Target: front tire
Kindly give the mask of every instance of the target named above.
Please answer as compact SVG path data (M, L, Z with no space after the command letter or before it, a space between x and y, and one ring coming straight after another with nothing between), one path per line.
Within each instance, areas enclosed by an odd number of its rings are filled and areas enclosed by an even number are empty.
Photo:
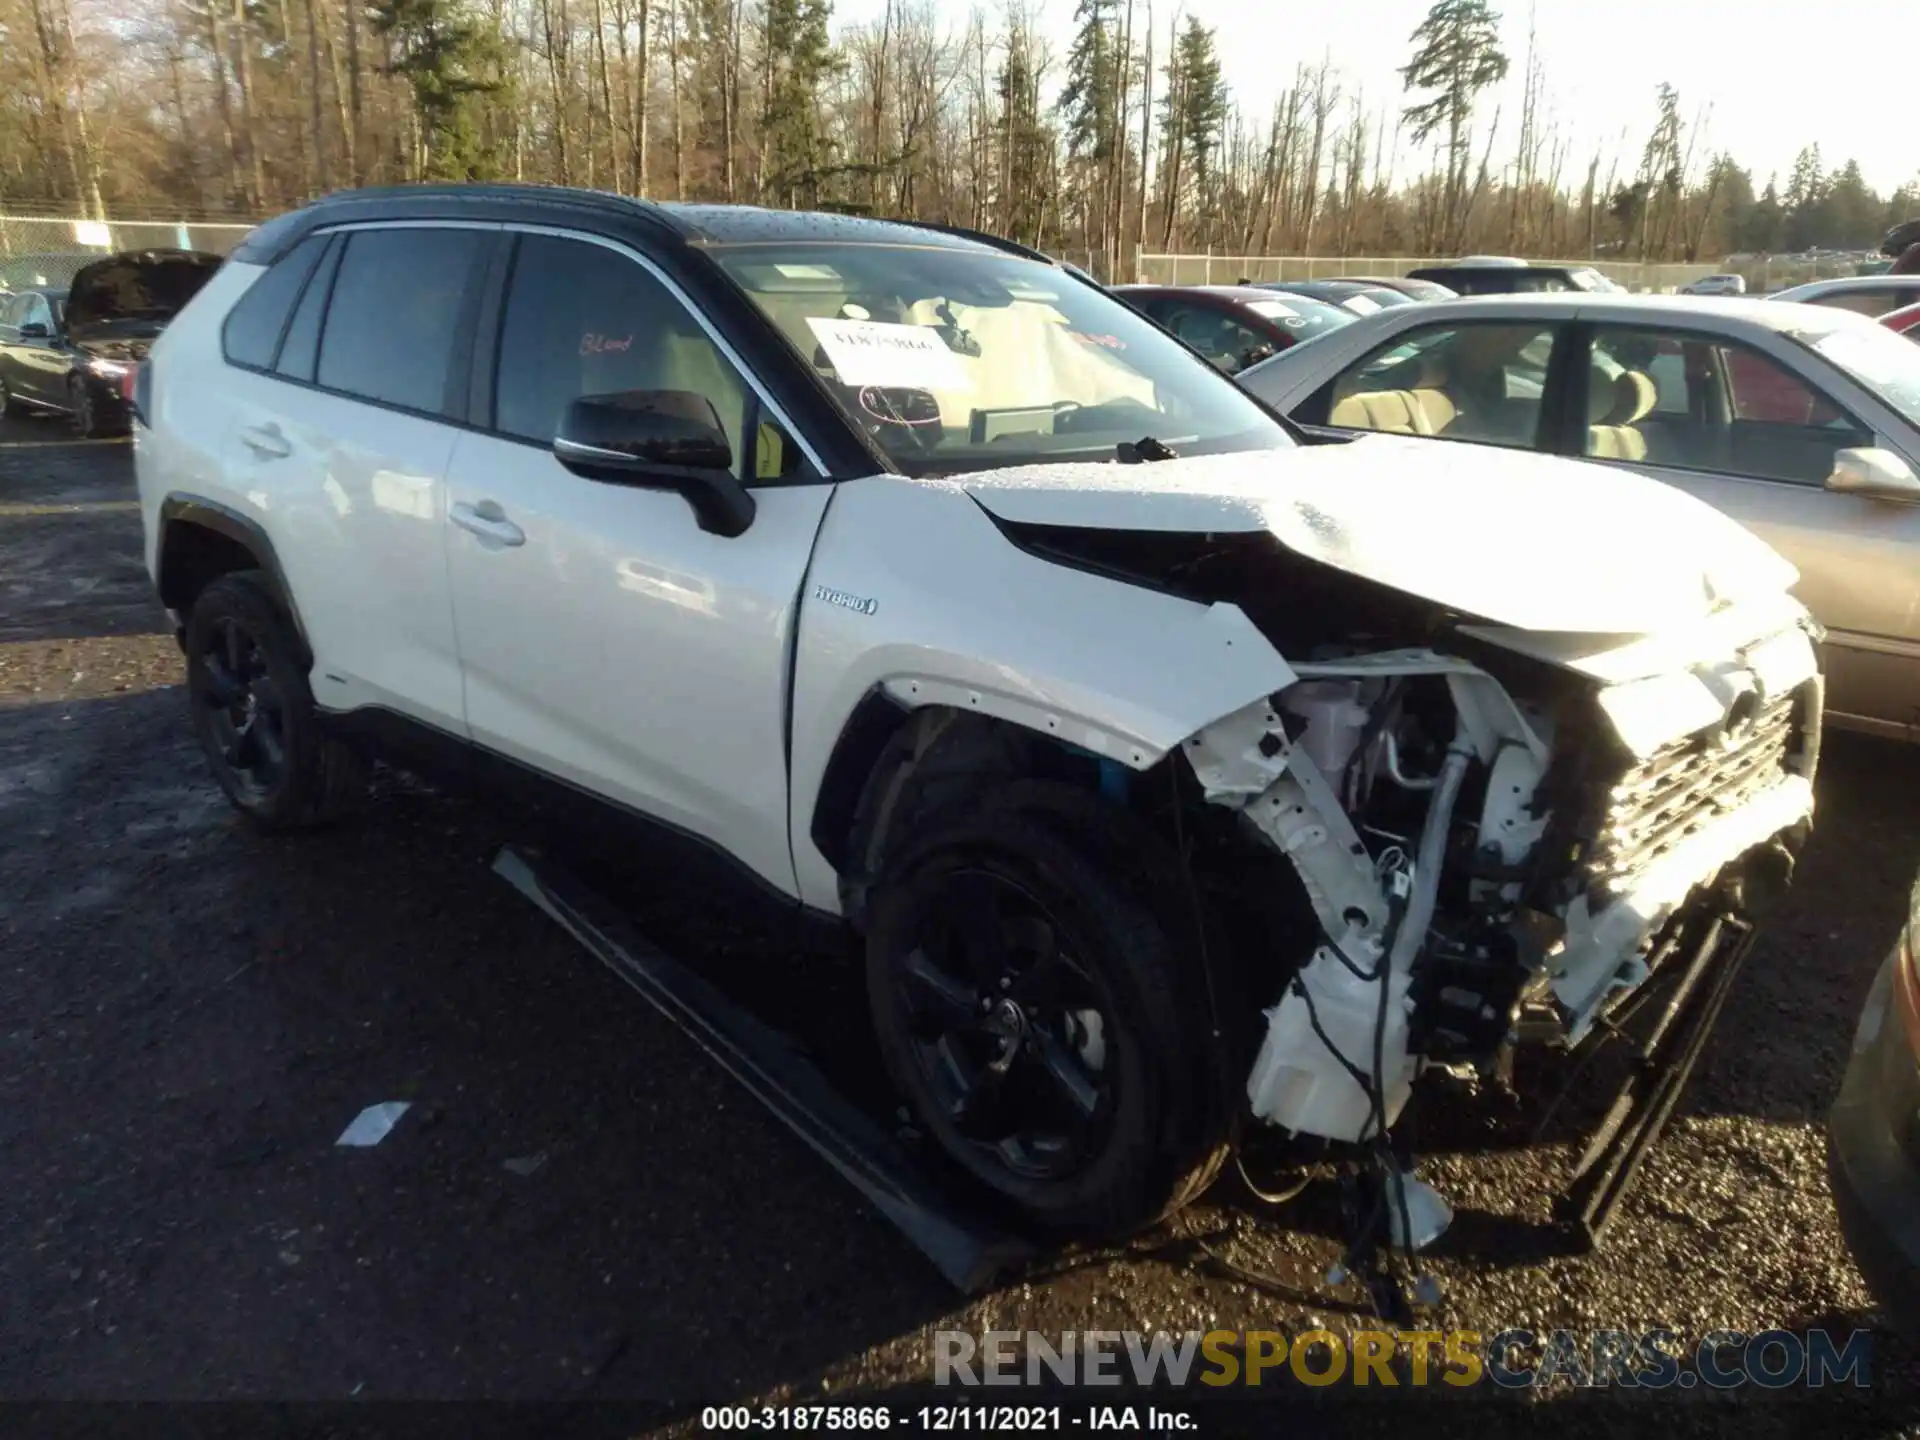
M257 572L239 572L216 578L197 596L185 627L189 690L195 733L219 783L235 806L266 830L307 828L332 820L365 798L367 765L358 751L323 729L308 684L299 638Z
M68 386L69 412L71 426L78 439L98 439L106 434L100 406L92 387L83 377L76 375L69 378Z
M1193 994L1195 956L1180 956L1121 866L1066 825L1049 824L1030 808L991 799L965 817L940 824L890 865L873 895L867 941L868 997L881 1052L894 1081L947 1160L1000 1207L1041 1232L1092 1237L1125 1234L1157 1221L1202 1192L1227 1155L1211 1100L1204 1014Z

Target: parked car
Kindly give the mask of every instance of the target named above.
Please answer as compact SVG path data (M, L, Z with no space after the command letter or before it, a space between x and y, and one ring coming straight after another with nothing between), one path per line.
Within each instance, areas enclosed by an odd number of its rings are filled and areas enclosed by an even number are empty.
M1459 292L1446 285L1433 281L1401 277L1356 276L1339 278L1354 283L1395 291L1414 301L1429 301L1456 298Z
M384 752L488 798L604 869L651 836L860 942L878 1050L926 1142L987 1197L1039 1230L1100 1233L1144 1224L1198 1194L1226 1158L1239 1119L1331 1139L1385 1177L1391 1129L1422 1066L1502 1075L1516 1035L1578 1043L1648 970L1641 957L1691 953L1744 903L1730 878L1776 874L1810 817L1819 686L1808 618L1777 555L1713 509L1643 477L1549 459L1386 442L1317 446L1113 295L996 240L900 223L490 184L341 193L257 228L164 333L140 372L134 453L149 568L186 651L185 703L207 763L234 806L268 830L314 825L364 797L368 755Z
M1113 287L1113 293L1205 356L1221 371L1230 374L1350 322L1356 317L1342 308L1303 297L1278 295L1256 287L1222 286L1174 287L1127 285Z
M1407 277L1444 284L1461 296L1562 292L1619 293L1622 288L1593 267L1540 264L1498 257L1471 257L1465 260L1410 270Z
M1852 1044L1851 1058L1827 1127L1829 1172L1842 1231L1868 1286L1904 1331L1920 1331L1920 957L1920 882L1912 891L1907 920L1869 992Z
M1289 281L1261 282L1257 288L1269 291L1300 296L1339 306L1357 316L1369 315L1381 309L1414 303L1412 298L1394 289L1353 281L1328 280L1324 281Z
M1920 342L1920 304L1914 304L1887 313L1879 318L1879 323L1886 328Z
M1745 295L1747 286L1743 276L1732 273L1708 275L1679 288L1678 293L1692 295Z
M147 250L100 258L81 268L68 288L29 288L0 301L0 412L33 411L66 414L78 435L92 437L124 430L129 420L122 390L130 372L143 359L156 336L222 263L219 256L176 250Z
M1566 295L1460 301L1391 312L1347 328L1309 354L1276 358L1237 377L1246 388L1303 424L1336 432L1387 431L1586 458L1657 477L1708 501L1748 526L1799 567L1799 592L1827 629L1829 720L1897 738L1920 738L1920 412L1920 355L1882 328L1844 311L1757 301L1734 307L1694 297Z
M1881 275L1855 276L1813 281L1774 292L1770 298L1780 301L1807 304L1852 311L1871 318L1877 318L1893 310L1920 303L1920 275Z

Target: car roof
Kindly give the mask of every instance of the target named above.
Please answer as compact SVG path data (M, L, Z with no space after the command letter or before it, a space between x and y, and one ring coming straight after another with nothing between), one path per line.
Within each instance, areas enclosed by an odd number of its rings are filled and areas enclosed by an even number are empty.
M1116 294L1141 293L1154 293L1172 296L1183 295L1201 295L1244 303L1258 301L1271 302L1282 297L1285 292L1254 286L1226 285L1186 285L1124 284L1111 287Z
M1578 311L1582 319L1646 324L1708 319L1727 329L1769 330L1784 333L1822 333L1859 324L1872 326L1877 322L1851 311L1808 306L1758 297L1733 306L1716 297L1582 292L1556 292L1491 295L1434 301L1415 306L1395 307L1382 313L1424 325L1450 318L1482 318L1501 313L1522 315L1539 311L1557 318ZM1379 317L1366 317L1377 324Z
M1830 278L1812 281L1775 292L1774 298L1835 293L1861 289L1881 289L1889 285L1900 286L1903 282L1907 285L1920 287L1920 275L1895 275L1882 272L1877 274Z
M1037 249L958 227L831 213L777 210L753 206L649 201L596 190L524 184L466 184L374 187L340 192L266 222L248 235L231 257L244 263L269 264L317 229L357 221L447 219L494 220L547 220L590 217L689 245L704 246L791 241L908 245L973 251L996 250L1051 264L1056 263Z

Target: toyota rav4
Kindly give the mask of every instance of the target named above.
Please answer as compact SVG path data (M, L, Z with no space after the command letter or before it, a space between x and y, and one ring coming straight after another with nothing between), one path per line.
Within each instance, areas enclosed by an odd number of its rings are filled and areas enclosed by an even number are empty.
M150 569L185 647L192 724L231 802L271 830L325 822L363 796L370 757L389 753L550 817L587 813L718 856L769 895L861 937L872 1025L892 1082L958 1178L1045 1231L1112 1232L1149 1222L1198 1193L1254 1122L1379 1155L1423 1073L1451 1097L1509 1077L1516 1045L1579 1046L1642 986L1741 930L1758 881L1781 878L1810 822L1821 696L1813 629L1776 554L1706 506L1650 480L1576 462L1382 437L1318 446L1094 283L1014 244L931 226L510 186L355 191L259 227L160 339L137 383L136 458Z

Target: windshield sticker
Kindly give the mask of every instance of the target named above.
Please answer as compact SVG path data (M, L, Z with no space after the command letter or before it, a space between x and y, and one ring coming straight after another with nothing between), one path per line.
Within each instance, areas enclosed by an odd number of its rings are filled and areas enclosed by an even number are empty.
M624 337L617 338L600 334L596 332L586 332L582 338L579 354L583 356L611 353L622 353L630 350L633 343L633 335L630 333Z
M941 415L936 397L927 390L890 387L866 386L858 392L858 404L867 415L883 423L901 425L940 425Z
M861 320L808 317L808 323L844 385L953 391L971 389L971 380L964 366L932 327Z
M1108 334L1090 334L1069 329L1066 333L1072 338L1084 344L1118 351L1128 349L1127 344L1116 336Z

